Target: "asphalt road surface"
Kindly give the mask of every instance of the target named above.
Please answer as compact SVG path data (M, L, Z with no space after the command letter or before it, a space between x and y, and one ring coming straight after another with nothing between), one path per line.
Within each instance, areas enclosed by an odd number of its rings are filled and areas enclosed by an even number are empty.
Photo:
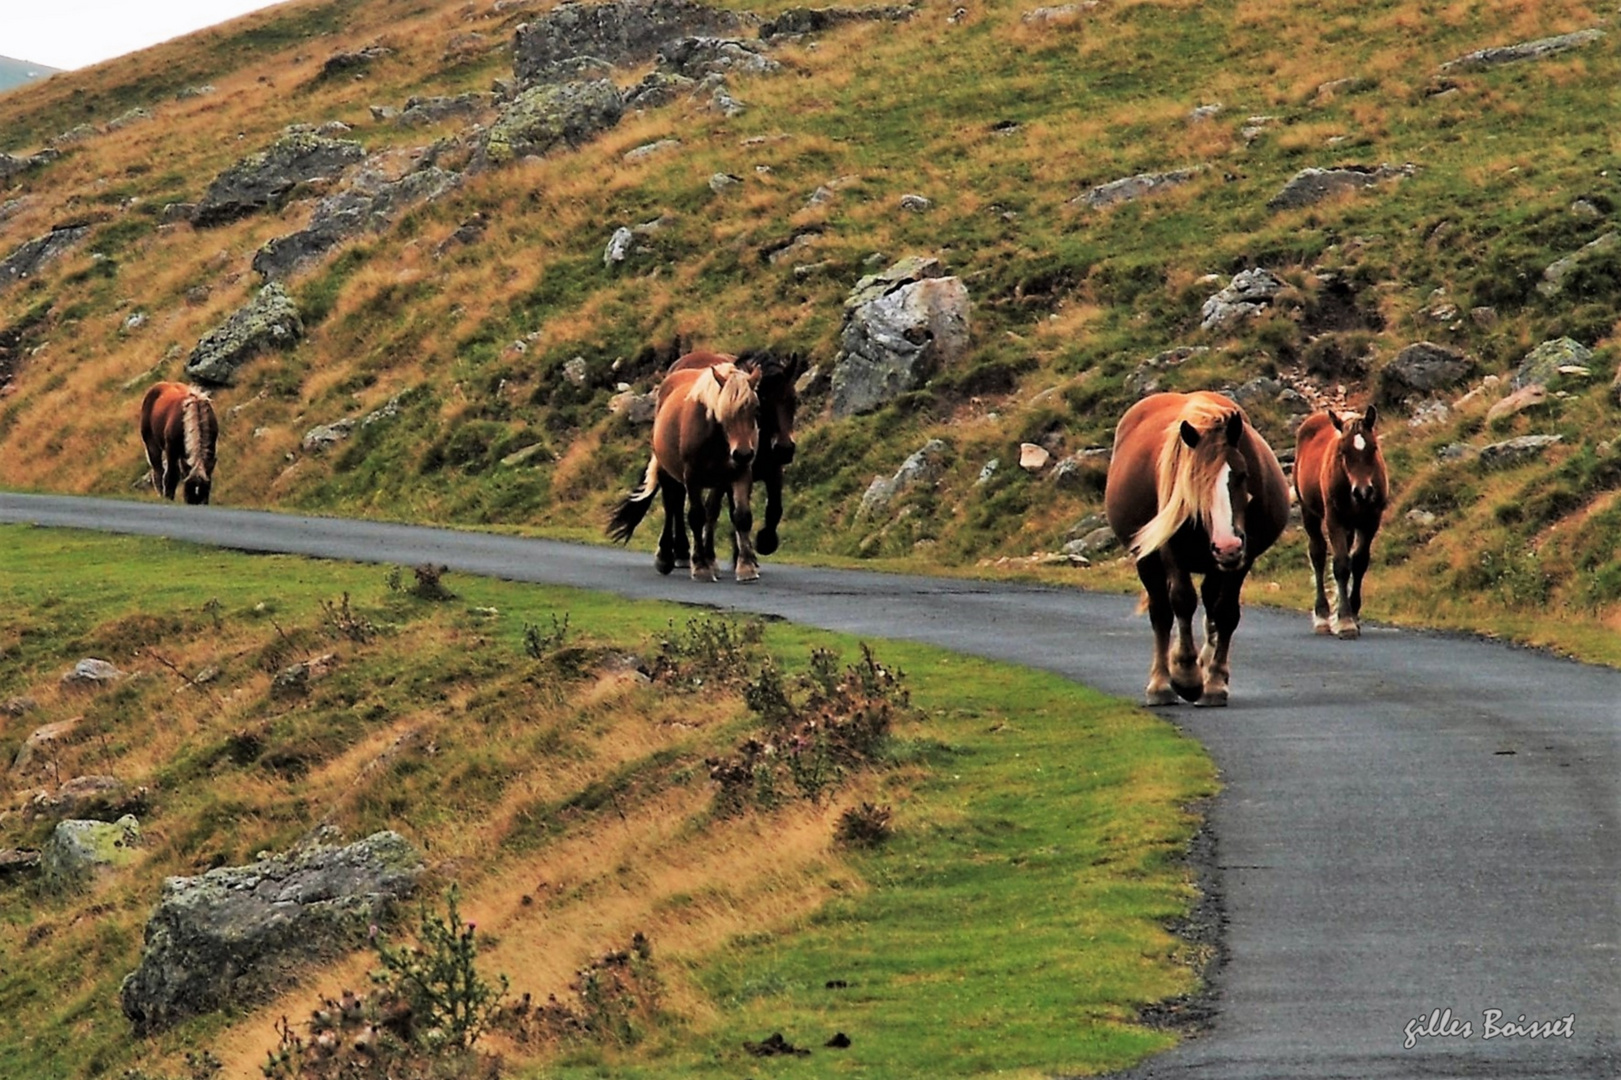
M1226 962L1217 973L1212 1028L1130 1074L1142 1078L1266 1078L1617 1077L1621 1066L1621 673L1464 637L1369 628L1356 643L1312 636L1308 615L1248 608L1235 639L1232 708L1164 710L1211 751L1226 784L1211 813L1215 892L1223 902ZM656 576L647 554L421 527L166 504L0 494L0 520L167 537L239 549L406 565L440 562L458 571L771 614L850 633L914 640L1053 671L1110 693L1137 698L1146 677L1150 631L1129 598L1072 590L803 568L768 561L758 585L708 584Z

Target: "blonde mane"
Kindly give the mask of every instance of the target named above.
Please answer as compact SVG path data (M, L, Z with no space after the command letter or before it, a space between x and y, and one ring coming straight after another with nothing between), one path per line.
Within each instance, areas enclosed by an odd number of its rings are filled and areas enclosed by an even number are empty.
M723 425L747 416L747 410L758 405L758 398L747 374L731 363L722 363L711 368L695 380L688 393L688 399L702 404L716 422Z
M1156 482L1159 509L1157 514L1134 535L1131 546L1134 557L1139 560L1166 545L1187 520L1198 520L1209 532L1212 528L1213 496L1216 482L1225 464L1225 440L1212 438L1227 422L1232 414L1228 402L1194 396L1167 428L1157 461ZM1188 447L1179 434L1183 422L1197 429L1201 436L1198 447Z

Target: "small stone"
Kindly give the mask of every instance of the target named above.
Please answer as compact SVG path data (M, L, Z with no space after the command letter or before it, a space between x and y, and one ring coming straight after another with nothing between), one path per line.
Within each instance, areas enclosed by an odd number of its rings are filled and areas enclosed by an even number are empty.
M933 206L932 201L922 195L914 194L906 194L900 198L900 207L904 210L917 213L925 212Z
M727 173L716 173L709 178L708 185L716 194L721 193L736 185L741 184L741 178Z
M125 674L108 661L95 658L80 659L73 669L63 675L60 682L66 687L95 687L108 685L123 678Z
M1051 453L1044 447L1034 443L1022 443L1020 447L1020 455L1019 466L1027 471L1035 472L1045 468L1051 459Z

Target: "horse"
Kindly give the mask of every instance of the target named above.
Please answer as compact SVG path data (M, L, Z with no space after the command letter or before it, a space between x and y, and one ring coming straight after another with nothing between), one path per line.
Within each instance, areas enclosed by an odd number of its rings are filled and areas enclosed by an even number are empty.
M736 356L705 350L695 350L677 359L668 371L697 370L729 363L761 374L757 389L760 402L759 423L759 450L752 467L753 478L765 484L766 501L763 524L753 541L756 554L771 556L779 547L778 527L783 514L782 491L784 469L795 457L794 427L797 413L796 381L804 369L804 358L796 352L784 356L750 349ZM690 558L686 528L680 516L667 514L659 546L673 555L672 568L687 566ZM734 561L739 549L735 535L733 541Z
M652 436L653 452L640 486L621 501L611 516L607 531L609 538L626 543L651 506L655 494L662 490L667 519L680 516L684 496L695 549L691 558L691 578L696 581L716 581L714 534L720 503L720 494L705 499L707 489L730 489L732 522L740 547L733 567L738 583L759 580L758 562L750 537L752 522L750 503L753 480L751 467L759 445L759 371L747 372L729 363L669 373L659 388ZM662 575L670 572L676 559L662 537L654 565Z
M1293 481L1307 537L1315 590L1313 625L1315 633L1347 639L1358 638L1363 579L1371 559L1371 548L1388 499L1388 476L1375 431L1378 409L1370 404L1361 416L1347 418L1332 410L1311 414L1298 429ZM1336 594L1332 612L1325 591L1325 556L1332 549Z
M1157 393L1135 403L1119 421L1105 488L1105 514L1115 534L1133 553L1156 640L1144 699L1149 706L1175 705L1179 697L1208 708L1228 705L1231 639L1239 621L1242 583L1256 559L1281 536L1289 515L1289 485L1274 453L1237 404L1221 394L1201 391L1189 394ZM1205 643L1196 654L1191 621L1202 598L1205 610ZM1203 575L1196 593L1192 576ZM1174 648L1171 639L1174 621L1178 632Z
M140 429L154 490L172 501L178 488L182 488L184 501L190 505L207 504L210 500L213 470L216 462L217 420L208 394L199 388L176 382L160 382L150 387L143 399L140 416Z

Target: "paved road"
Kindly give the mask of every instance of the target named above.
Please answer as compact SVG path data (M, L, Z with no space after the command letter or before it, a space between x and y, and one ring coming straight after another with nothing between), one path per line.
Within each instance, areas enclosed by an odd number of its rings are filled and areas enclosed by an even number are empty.
M1219 973L1215 1028L1134 1072L1142 1078L1264 1078L1616 1077L1621 1069L1621 673L1459 637L1373 629L1359 643L1312 637L1307 617L1250 608L1236 639L1233 708L1167 712L1211 750L1226 788L1212 812L1218 889L1225 901L1227 963ZM643 553L417 527L147 503L0 494L0 520L163 536L237 548L409 565L431 562L506 579L574 585L638 597L714 604L859 634L911 639L1054 671L1109 692L1136 697L1146 675L1149 630L1127 598L1056 589L768 565L758 586L706 585L656 576ZM1570 1037L1533 1038L1503 1033L1524 1014L1526 1023L1569 1018ZM1403 1046L1410 1023L1448 1009L1455 1026L1418 1024L1412 1049Z

